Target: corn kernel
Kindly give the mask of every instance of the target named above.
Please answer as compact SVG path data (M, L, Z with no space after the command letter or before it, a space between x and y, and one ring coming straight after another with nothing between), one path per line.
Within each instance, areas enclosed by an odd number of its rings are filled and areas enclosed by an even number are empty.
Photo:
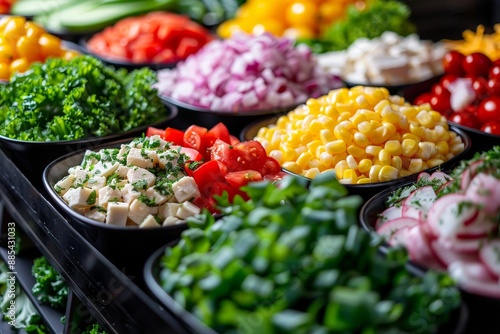
M356 158L359 158L365 154L365 150L364 149L359 147L359 146L354 145L350 145L347 149L347 153L351 155Z
M352 155L348 155L345 160L346 160L347 164L350 169L356 170L358 168L358 164L356 160Z
M378 157L379 161L384 165L390 165L391 163L391 158L392 160L391 154L385 149L383 149L379 152Z
M303 170L297 163L292 161L287 161L289 162L284 162L282 166L285 169L297 174L301 175Z
M296 161L296 162L302 169L306 169L309 165L309 162L314 159L314 157L312 153L308 151L301 153Z
M402 159L400 156L393 156L391 160L391 166L392 166L398 169L398 170L402 169L403 164Z
M423 128L419 125L415 123L410 123L409 128L411 133L412 133L421 138L425 138L425 132Z
M377 127L374 131L373 135L370 136L371 142L376 145L379 145L383 143L389 138L390 134L388 128L384 126Z
M428 167L433 168L431 167L435 167L445 162L441 159L435 158L434 159L430 159L426 162L428 166Z
M409 119L413 120L416 116L419 111L414 107L412 106L404 106L400 108L400 112Z
M405 139L411 139L418 143L421 141L421 138L417 136L412 133L406 132L408 133L404 133L401 138L403 142Z
M272 150L269 154L269 156L275 159L280 165L284 162L283 157L283 152L279 150Z
M379 177L378 177L380 182L388 181L392 180L397 179L399 174L399 170L392 166L388 165L384 166L383 165L379 172Z
M360 132L355 132L353 135L353 139L354 143L360 147L365 148L370 144L370 142L367 136L364 134Z
M333 129L336 124L336 122L330 117L324 115L320 115L318 118L319 122L321 122L323 129Z
M306 144L310 142L314 139L312 134L308 132L301 134L300 139L301 144L305 146Z
M464 151L465 147L466 146L462 143L458 143L460 144L453 144L450 148L450 152L455 155L456 155Z
M372 183L373 182L377 182L379 181L379 177L380 171L382 168L382 166L377 164L375 164L370 168L369 177Z
M334 128L334 134L337 139L342 140L346 143L350 143L352 141L353 137L349 130L344 127L342 127L339 125Z
M366 116L361 113L357 112L357 113L353 115L350 119L352 125L357 128L360 123L366 121L368 121L367 120Z
M372 161L369 159L361 159L358 165L358 170L359 172L364 174L369 172L371 167L372 167Z
M433 127L435 123L435 122L432 116L426 110L422 110L418 112L418 113L415 117L415 118L421 125L426 127L427 128Z
M416 141L412 139L404 139L402 143L402 152L401 154L406 157L410 157L414 155L418 151L419 147Z
M383 88L373 87L366 87L366 89L368 89L366 96L366 98L370 105L374 105L380 101L381 100L386 99L389 97L389 93L387 89Z
M416 153L416 157L420 158L425 161L429 159L437 154L437 149L435 144L431 142L425 141L418 144L419 148Z
M333 120L336 120L339 116L339 111L333 105L329 105L327 106L326 106L324 111L325 115Z
M327 129L323 129L319 132L319 136L321 141L325 146L328 143L336 140L336 138L334 134L331 130Z
M372 127L370 122L366 121L361 121L363 122L359 123L357 127L360 133L365 134L370 133L372 131Z
M318 157L324 152L326 152L326 149L324 145L319 145L321 146L318 146L314 152L314 154L317 158Z
M290 121L289 117L287 115L283 115L278 118L276 122L277 127L281 128L285 128ZM258 136L260 137L259 134ZM263 129L262 127L261 129Z
M336 104L337 109L341 115L343 112L347 112L350 114L354 111L356 110L356 106L354 104L352 100L349 101L339 102Z
M347 157L347 152L343 152L341 153L336 155L332 155L333 160L332 161L332 166L336 166L337 163L341 161L346 159Z
M335 171L337 179L342 179L345 170L346 170L349 168L346 161L344 160L340 160L335 166Z
M389 140L385 142L384 149L391 155L401 155L402 153L402 147L400 142L396 140Z
M346 151L347 147L346 143L343 140L339 139L326 143L325 146L326 150L328 153L333 155L341 153Z
M369 103L364 95L358 95L355 99L356 104L357 108L367 108L369 107Z
M345 183L346 182L350 184L354 184L358 182L357 181L358 178L355 170L351 169L346 169L345 171L344 169L342 180L344 180L345 181L341 183Z
M311 153L314 153L318 147L322 145L322 142L318 139L317 139L308 143L306 146Z
M365 148L365 151L368 155L377 156L382 149L382 147L381 146L369 145Z
M357 183L358 184L367 184L371 183L371 182L370 178L364 177L360 178L358 178Z
M295 147L295 152L297 157L301 155L303 153L308 151L307 147L305 146L300 146L296 148Z
M319 155L319 159L325 167L326 168L330 168L334 166L333 164L333 160L334 160L332 155L326 152L324 152Z
M375 112L381 115L386 107L389 107L390 109L390 104L391 104L389 100L385 99L383 100L381 100L377 103L376 104L373 109L374 109Z
M323 129L323 125L319 120L315 119L310 122L310 123L308 131L311 133L315 134L318 133Z
M449 146L447 142L445 141L438 141L436 145L438 153L444 155L446 155L449 151Z
M403 169L399 171L398 177L401 178L408 176L412 174L411 172L405 169Z
M309 169L313 168L324 169L324 166L322 162L318 159L312 159L311 161L310 159L305 169Z
M376 112L371 110L365 109L362 109L358 110L358 112L364 115L369 122L374 121L380 121L381 119L380 115Z
M318 100L313 98L309 98L306 102L306 105L309 109L311 113L315 113L316 115L319 111L321 106L320 100L319 102Z
M295 160L297 156L295 149L289 146L284 146L283 149L283 158L286 162L287 161Z
M422 159L418 158L416 158L411 160L409 165L408 170L411 174L414 174L422 171L423 169L423 163Z
M384 107L381 112L382 119L383 121L395 124L398 124L400 121L400 113L397 111L393 109L392 109L390 105L388 105Z
M388 139L389 140L395 140L399 142L403 141L402 140L402 137L400 132L395 132L395 133L391 135Z
M317 168L311 168L307 170L304 175L306 177L312 179L318 175L320 174L320 170Z
M432 110L428 112L429 114L433 119L434 123L440 122L441 120L441 116L442 116L439 112Z

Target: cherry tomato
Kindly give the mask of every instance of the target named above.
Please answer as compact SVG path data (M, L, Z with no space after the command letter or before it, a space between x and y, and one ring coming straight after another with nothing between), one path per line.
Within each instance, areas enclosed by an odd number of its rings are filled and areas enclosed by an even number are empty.
M197 168L191 173L196 182L202 194L204 193L204 189L206 185L212 182L225 182L225 178L224 178L227 173L227 168L225 168L225 165L214 160L211 160L205 163L204 163Z
M437 83L432 86L431 93L436 96L449 93L448 89L444 87L441 83Z
M165 130L156 128L151 126L147 128L146 133L146 137L150 137L155 135L159 135L160 137L164 139L165 137Z
M479 128L479 123L476 117L472 114L467 112L461 111L459 112L455 112L448 116L449 121L459 124L463 126L474 128Z
M482 53L478 52L475 52L465 56L462 67L463 66L465 73L476 77L478 76L487 77L490 69L493 63L489 57Z
M487 82L487 89L489 94L495 96L500 96L500 80L496 79L489 79Z
M486 123L492 121L500 120L500 97L496 96L490 96L482 101L479 106L477 112L477 116L481 123Z
M205 136L205 139L207 147L211 147L215 142L218 138L219 139L227 143L231 143L231 140L229 132L227 128L223 123L219 122L209 130Z
M188 146L202 152L205 147L203 140L202 140L205 136L208 130L205 128L200 126L194 125L192 125L188 127L184 133L184 143Z
M184 132L175 128L167 127L165 130L164 134L164 138L165 140L173 143L176 145L182 146L186 146L186 145L184 141Z
M449 111L451 107L450 102L450 93L446 90L440 95L433 95L430 100L430 104L433 109L444 114L448 112Z
M458 76L454 74L449 73L444 75L443 76L440 80L440 84L445 88L448 89L449 85L455 81L458 77Z
M430 101L433 96L430 92L426 92L421 94L415 98L414 103L416 105L420 105L426 103L430 103Z
M477 77L472 83L472 87L475 93L478 100L481 100L488 96L488 91L487 82L485 78L481 77Z
M481 131L491 134L498 135L500 135L500 121L490 121L486 123L484 123L481 127Z
M465 56L461 53L457 51L453 50L451 50L446 53L443 58L443 66L445 73L455 75L459 77L463 76L465 73L463 66L463 62L465 58Z
M253 182L260 181L263 179L262 175L258 171L252 170L243 170L239 171L231 172L225 175L226 180L233 188L239 189L243 186L247 185L249 182Z
M492 64L494 65L490 68L488 77L491 79L500 80L500 64Z

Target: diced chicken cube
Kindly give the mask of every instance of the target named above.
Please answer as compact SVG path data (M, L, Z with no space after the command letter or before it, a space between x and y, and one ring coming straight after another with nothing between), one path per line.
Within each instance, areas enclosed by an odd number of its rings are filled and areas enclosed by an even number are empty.
M130 204L129 213L128 215L131 220L138 225L141 224L144 219L150 214L154 215L158 213L158 207L150 207L145 204L138 199L136 199Z
M119 189L113 188L109 186L105 186L99 190L99 205L104 207L108 207L107 206L109 202L114 202L121 201L122 199L122 193Z
M157 227L161 226L159 224L156 220L153 215L149 214L143 221L139 226L141 228L150 228Z
M107 210L106 223L110 225L122 226L126 226L129 212L129 206L127 203L117 202L109 202Z
M145 169L138 167L134 167L129 169L127 173L127 178L129 183L131 184L139 190L145 190L150 187L154 185L156 178L154 174Z
M158 160L157 156L155 151L148 150L136 148L131 148L127 157L127 165L132 165L143 168L150 168L154 167Z
M172 216L176 216L177 211L179 208L181 204L177 203L166 203L158 207L158 215L165 218Z
M71 188L64 194L63 198L68 204L72 209L80 209L89 207L95 203L88 203L89 197L93 190L86 188Z
M68 191L73 184L75 178L74 174L70 174L68 175L59 181L54 185L54 188L57 193L62 196L63 195Z
M181 203L200 196L200 193L197 185L193 177L186 176L177 181L172 184L172 188L174 193L174 195L178 202Z
M201 209L197 206L194 204L190 202L183 202L180 206L176 213L176 216L181 219L185 219L200 213Z

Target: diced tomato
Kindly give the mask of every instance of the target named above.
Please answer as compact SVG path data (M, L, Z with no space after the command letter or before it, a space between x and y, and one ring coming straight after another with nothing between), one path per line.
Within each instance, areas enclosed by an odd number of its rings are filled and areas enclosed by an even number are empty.
M181 147L180 153L184 154L188 156L188 161L202 161L203 159L203 157L200 152L192 148L185 147Z
M193 201L193 204L197 205L200 208L205 208L209 210L212 214L217 213L219 212L216 207L216 202L214 198L210 196L200 196Z
M165 130L156 128L154 127L148 127L146 131L146 137L150 137L154 135L158 135L162 138L165 138Z
M196 52L200 49L201 45L201 44L198 40L193 38L186 37L182 39L181 39L177 47L176 54L180 59L184 59L191 54L195 53Z
M200 126L194 125L192 125L188 127L184 133L184 143L188 146L193 148L201 152L203 151L202 149L205 145L204 146L203 140L208 130L205 128Z
M282 171L275 173L271 174L267 174L263 176L263 178L264 180L273 182L278 181L284 178L287 174L287 173L286 173Z
M262 176L258 171L252 170L242 170L244 171L229 172L225 177L226 181L233 187L237 189L239 189L243 186L247 185L250 182L254 182L263 180Z
M210 151L211 155L211 160L215 160L220 162L227 166L228 172L238 170L248 169L245 168L238 169L238 161L239 153L234 147L234 146L227 143L219 139L217 139L212 147Z
M233 163L234 168L229 170L237 171L248 169L252 169L260 171L264 164L267 160L267 153L266 151L260 142L253 140L248 140L234 145L234 149L239 153L237 153L240 158L237 163Z
M231 143L230 135L228 130L226 126L222 123L218 123L209 130L208 131L205 137L205 142L206 140L207 147L211 147L215 142L218 138L219 139L227 143Z
M225 166L214 160L211 160L203 164L193 171L193 178L195 179L196 183L200 189L200 193L204 193L203 188L208 184L212 182L224 182L225 180L224 176L227 174L227 170L221 170L221 165L225 167Z
M184 132L175 128L167 127L165 130L164 138L165 140L173 143L176 145L181 146L185 146L184 139Z
M280 173L282 171L281 168L280 163L279 165L278 161L271 157L267 157L262 166L261 171L260 169L261 174L265 175L272 174Z
M230 143L231 145L235 145L241 142L240 141L237 137L236 137L232 135L230 135Z

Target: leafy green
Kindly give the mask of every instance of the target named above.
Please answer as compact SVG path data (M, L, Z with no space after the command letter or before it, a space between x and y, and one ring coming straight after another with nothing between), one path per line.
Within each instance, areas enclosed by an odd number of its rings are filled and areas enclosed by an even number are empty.
M90 325L85 329L85 330L80 333L82 334L106 334L108 333L104 330L102 328L99 323L94 323Z
M167 248L161 259L160 281L163 289L173 297L177 303L217 332L235 332L242 329L246 332L285 333L334 332L353 333L412 332L433 332L439 324L447 320L451 311L459 305L459 293L450 277L441 273L428 273L420 278L411 274L404 268L408 257L405 250L396 248L390 250L385 258L377 251L384 239L357 226L357 214L361 199L357 196L347 196L347 191L336 179L334 172L325 172L313 180L308 187L302 178L287 176L278 185L267 182L251 183L244 188L251 200L245 201L238 195L230 205L226 194L217 199L223 216L217 220L207 212L188 219L189 229L184 231L177 245ZM434 305L441 305L436 311Z
M110 134L128 131L139 126L156 122L167 117L167 109L158 97L157 92L152 86L156 79L156 74L146 67L129 73L123 69L116 70L89 56L80 56L69 60L53 58L48 60L44 64L34 63L26 73L13 75L9 83L0 86L0 135L21 140L38 141L72 140L94 136L105 136Z
M63 309L66 307L68 292L68 286L62 277L48 261L44 256L34 259L33 263L32 272L35 278L36 282L32 289L33 295L40 301L48 304L57 309Z
M319 53L329 51L346 50L357 38L365 38L372 39L380 36L384 31L392 31L397 33L402 36L405 36L416 31L415 27L409 20L411 12L409 7L405 4L396 0L375 0L368 3L366 9L360 10L353 5L348 6L345 19L335 21L323 34L318 40L302 41L311 46L314 52Z

